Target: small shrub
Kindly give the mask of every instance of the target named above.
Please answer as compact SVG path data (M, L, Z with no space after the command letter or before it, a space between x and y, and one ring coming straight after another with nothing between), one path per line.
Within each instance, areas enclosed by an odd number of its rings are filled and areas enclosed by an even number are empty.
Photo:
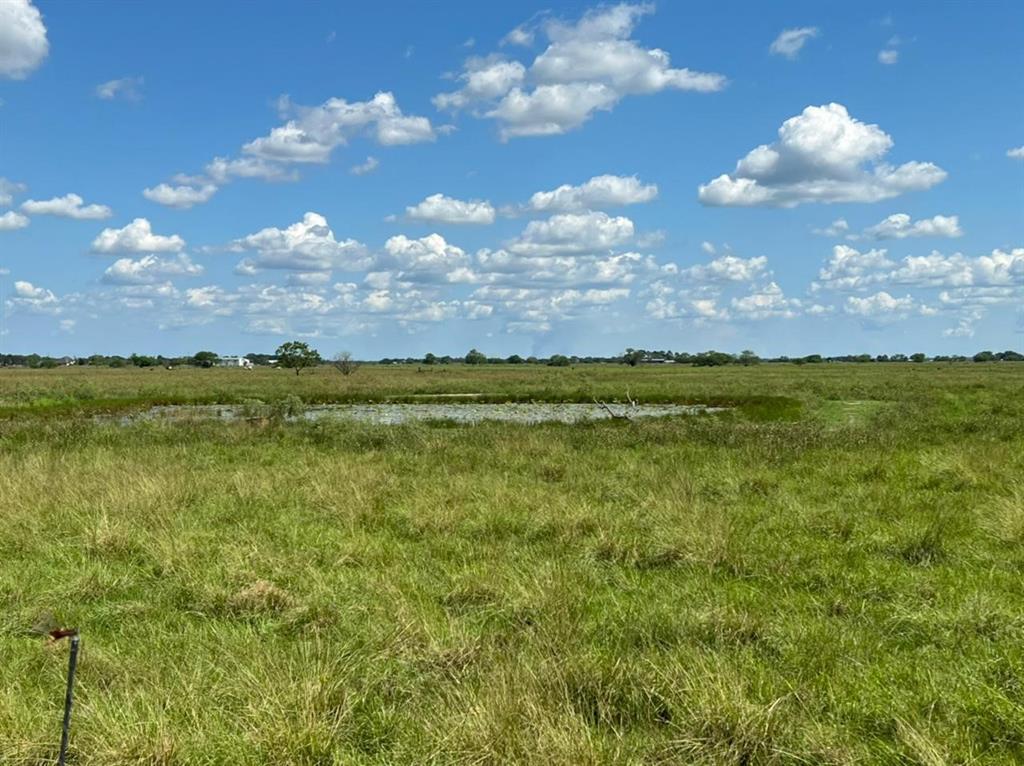
M276 420L296 419L302 416L306 412L306 407L301 398L292 394L272 403L270 411L270 417Z

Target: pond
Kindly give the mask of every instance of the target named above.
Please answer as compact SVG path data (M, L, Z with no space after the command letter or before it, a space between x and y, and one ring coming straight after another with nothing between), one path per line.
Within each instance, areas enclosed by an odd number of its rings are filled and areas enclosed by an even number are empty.
M555 422L568 424L621 417L627 419L666 417L719 412L727 408L698 405L666 404L640 404L636 405L584 403L367 403L310 406L291 419L319 420L326 419L346 419L377 424L390 425L419 421L441 420L464 424L473 424L485 421L498 421L529 424ZM153 407L145 412L123 417L121 421L126 424L140 421L222 420L259 419L261 407L238 405L174 405Z

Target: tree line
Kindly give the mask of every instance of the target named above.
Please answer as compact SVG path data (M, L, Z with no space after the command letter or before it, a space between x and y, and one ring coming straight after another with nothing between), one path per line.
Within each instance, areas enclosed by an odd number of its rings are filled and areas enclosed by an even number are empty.
M622 354L611 356L584 356L556 354L546 357L512 355L507 357L488 356L474 348L463 356L437 355L428 352L424 357L387 357L379 360L379 364L405 364L428 365L464 364L473 365L496 364L529 364L553 366L569 366L579 364L625 364L632 366L647 364L683 364L697 366L752 365L766 363L812 364L841 362L845 363L934 362L969 362L1024 361L1024 354L1009 350L1000 352L982 351L971 356L955 355L943 355L929 356L923 353L882 355L865 354L826 356L815 354L799 357L778 356L774 357L761 357L751 350L744 350L737 354L711 350L695 353L627 348Z
M426 354L421 357L386 357L375 361L356 361L349 352L340 352L330 362L344 375L351 374L361 364L408 364L429 366L457 364L478 365L540 365L562 367L584 364L625 364L631 366L655 364L679 364L708 367L729 365L782 364L938 362L1024 362L1024 354L1011 350L997 352L985 350L971 356L957 355L896 354L823 355L761 357L751 350L745 350L737 354L711 350L695 353L627 348L623 353L611 356L586 356L555 354L547 357L511 355L506 357L489 356L474 348L462 356ZM54 357L36 354L0 354L0 367L25 367L39 369L73 366L107 367L114 368L192 367L207 368L215 366L220 356L214 352L204 350L189 356L150 355L134 353L128 356L112 355L93 355L86 357ZM277 366L298 371L325 363L319 352L302 342L293 341L280 345L275 354L250 353L243 356L255 366Z

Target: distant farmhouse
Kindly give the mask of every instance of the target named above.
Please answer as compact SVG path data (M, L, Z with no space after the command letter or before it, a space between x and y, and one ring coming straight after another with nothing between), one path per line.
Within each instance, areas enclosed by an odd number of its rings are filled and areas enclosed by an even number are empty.
M218 367L237 367L247 369L253 369L253 364L251 360L245 357L239 356L218 356L214 364Z

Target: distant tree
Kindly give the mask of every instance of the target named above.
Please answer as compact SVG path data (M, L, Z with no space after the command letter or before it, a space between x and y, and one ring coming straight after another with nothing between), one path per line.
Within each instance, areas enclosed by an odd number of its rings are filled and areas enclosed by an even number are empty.
M130 358L132 365L143 368L148 367L154 367L159 365L159 360L155 357L144 355L132 354Z
M427 353L423 359L423 364L428 365L434 365L438 363L438 359L435 354L431 353Z
M345 376L350 375L355 372L358 367L357 362L353 360L351 352L343 351L335 355L333 361L333 365L338 372Z
M741 352L739 356L739 363L744 366L749 366L758 364L762 361L754 351L748 349Z
M556 354L551 356L547 362L548 366L563 367L570 366L571 361L566 355Z
M693 366L721 366L729 364L736 360L733 356L724 352L711 350L697 355L693 358Z
M522 364L526 361L522 357L516 354L512 354L504 361L508 364Z
M1008 350L995 355L1002 361L1006 361L1017 362L1024 361L1024 355L1015 351Z
M288 369L294 369L298 376L302 369L316 366L322 361L319 353L304 342L291 341L283 344L276 349L276 356L280 367Z
M927 358L925 354L918 352L910 355L909 360L915 363L921 363L925 362Z
M813 364L822 363L824 358L819 354L812 354L801 358L803 363Z
M484 364L488 361L486 355L474 348L469 351L464 358L464 363L472 365Z
M208 368L213 367L217 360L218 356L215 352L209 351L201 351L192 356L192 364L204 368Z
M622 358L624 363L632 367L637 366L646 356L646 352L642 350L630 348L627 348Z
M972 358L974 362L988 362L995 361L997 357L992 351L988 351L987 350L975 354Z
M270 354L264 354L250 353L245 355L245 358L249 360L253 365L268 365L274 357Z

